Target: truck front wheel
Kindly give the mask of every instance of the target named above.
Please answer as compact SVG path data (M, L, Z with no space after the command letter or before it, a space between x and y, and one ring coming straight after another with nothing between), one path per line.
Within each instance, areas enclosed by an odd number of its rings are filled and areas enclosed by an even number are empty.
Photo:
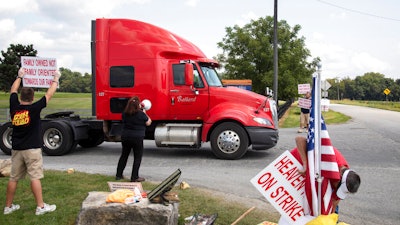
M56 121L52 122L47 122L42 125L43 135L43 146L42 150L48 155L53 156L60 156L65 154L71 151L74 144L73 136L72 131L68 124L61 121Z
M0 132L1 138L0 147L3 152L7 155L11 155L12 145L11 139L12 131L12 126L10 122L7 122L0 127Z
M247 151L249 140L246 132L243 127L235 123L231 122L226 122L217 126L212 132L210 138L210 142L212 150L215 156L222 159L238 159L242 157Z

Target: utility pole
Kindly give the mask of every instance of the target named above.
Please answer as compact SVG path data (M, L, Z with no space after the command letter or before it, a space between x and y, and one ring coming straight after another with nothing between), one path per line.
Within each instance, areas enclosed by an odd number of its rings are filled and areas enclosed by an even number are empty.
M273 58L274 76L273 88L274 94L274 99L277 105L278 106L279 106L278 101L278 50L277 45L278 39L277 32L278 34L277 15L278 0L274 0L274 40L273 46L274 54Z

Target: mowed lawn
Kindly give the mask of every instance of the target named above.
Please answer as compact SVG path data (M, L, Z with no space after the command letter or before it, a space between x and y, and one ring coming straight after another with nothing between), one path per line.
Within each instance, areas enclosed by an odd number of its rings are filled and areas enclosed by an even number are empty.
M70 93L56 92L49 103L47 107L47 108L52 109L91 109L92 105L92 94L90 93ZM0 108L9 108L9 99L10 93L4 93L4 92L0 94ZM35 92L35 101L39 99L43 96L44 96L45 92Z

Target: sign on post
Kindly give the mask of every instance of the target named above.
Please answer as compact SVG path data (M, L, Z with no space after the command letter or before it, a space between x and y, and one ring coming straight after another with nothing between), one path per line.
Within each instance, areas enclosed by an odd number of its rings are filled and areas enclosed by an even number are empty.
M250 181L254 186L278 211L291 225L304 219L304 212L303 203L305 196L305 177L298 173L298 169L302 168L301 164L297 161L289 151L286 151L254 177Z
M322 90L327 91L331 86L331 85L328 81L324 80L322 81L321 82L321 88Z
M329 99L321 99L321 110L325 112L328 112L329 111L330 101Z
M54 76L57 69L57 62L55 58L46 58L27 56L21 56L21 67L25 69L25 74L23 80L23 86L27 87L46 88L50 87Z

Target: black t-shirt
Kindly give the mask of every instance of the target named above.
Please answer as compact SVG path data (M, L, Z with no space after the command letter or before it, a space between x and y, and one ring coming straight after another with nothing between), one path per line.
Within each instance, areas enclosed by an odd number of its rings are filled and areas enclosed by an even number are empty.
M42 109L46 107L46 99L44 96L36 102L30 105L21 105L18 99L17 93L12 93L10 96L10 111L13 128L12 137L12 150L24 150L34 148L41 148L43 141L41 135L41 123L40 114Z
M301 108L301 112L305 114L310 113L310 109L308 108Z
M140 111L136 113L131 115L128 115L124 113L122 113L122 119L123 125L122 138L126 138L137 137L143 138L145 136L146 124L147 120L148 122L148 117L144 112Z

